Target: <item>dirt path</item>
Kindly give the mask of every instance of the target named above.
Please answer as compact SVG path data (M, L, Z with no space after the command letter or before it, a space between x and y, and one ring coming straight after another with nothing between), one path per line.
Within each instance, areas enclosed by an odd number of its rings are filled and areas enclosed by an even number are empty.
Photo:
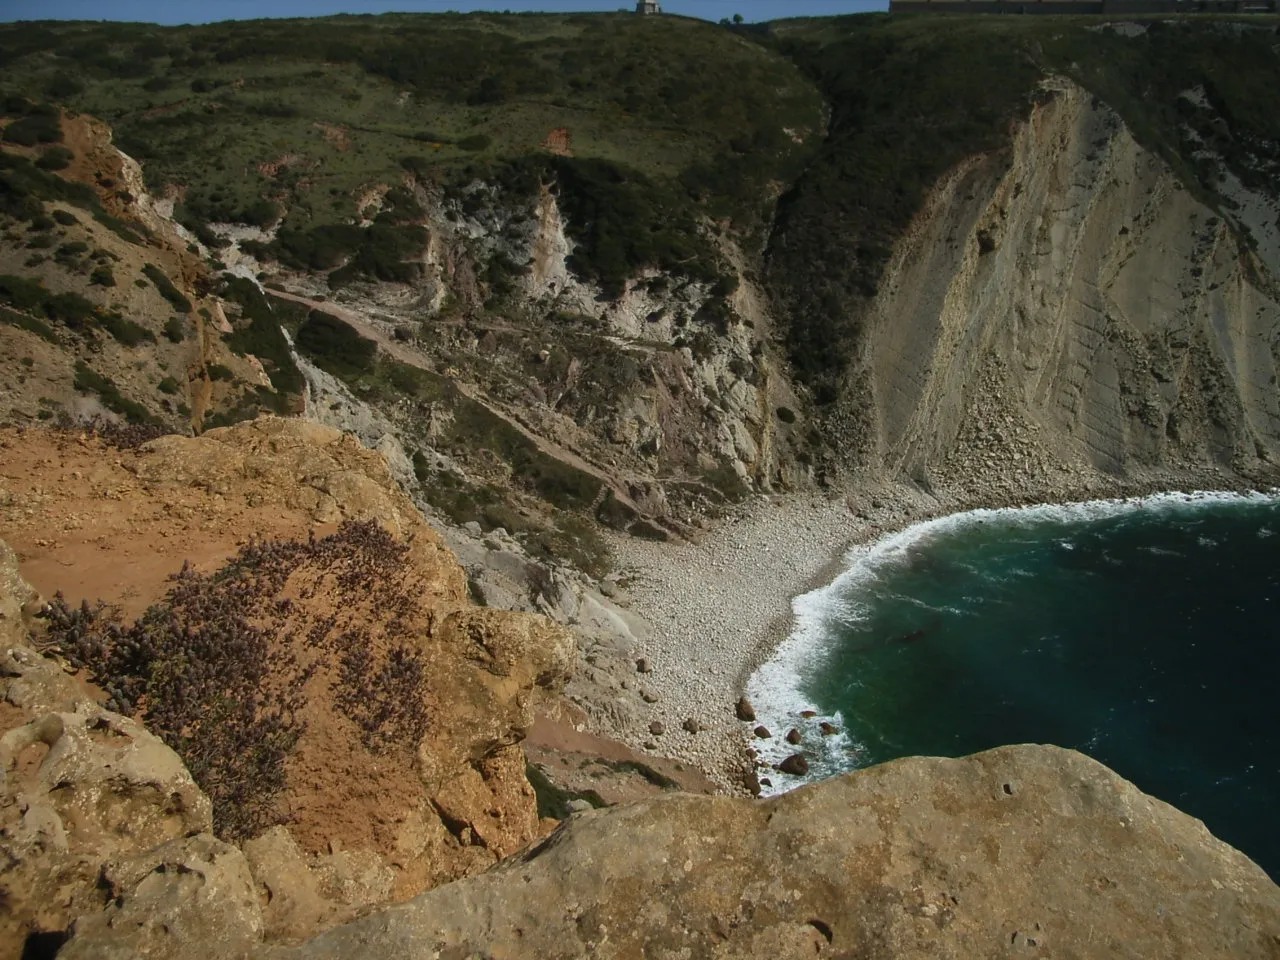
M648 513L638 506L630 496L624 481L574 452L532 431L515 417L486 399L475 385L453 380L453 385L467 398L479 404L519 432L542 453L562 463L597 479L612 492L615 498L639 516L652 519ZM363 336L374 341L390 356L398 361L434 374L434 368L430 367L416 351L397 341L356 312L334 304L275 289L266 289L268 295L298 303L328 314L349 324Z

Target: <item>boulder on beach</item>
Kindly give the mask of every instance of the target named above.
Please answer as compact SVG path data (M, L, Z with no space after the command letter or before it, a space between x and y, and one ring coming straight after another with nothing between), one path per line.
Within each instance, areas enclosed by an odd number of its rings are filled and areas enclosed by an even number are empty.
M797 753L789 756L777 765L777 769L781 772L796 776L803 776L807 774L809 770L809 763L806 757L802 754Z
M753 706L748 698L743 695L738 701L735 707L735 712L738 719L744 722L753 722L757 719Z
M636 660L636 671L642 674L647 674L652 672L652 666L650 662L647 658L640 658Z
M704 724L694 718L690 717L683 721L682 726L684 730L692 734L696 734L701 731L708 729Z
M655 720L649 724L649 732L654 736L662 736L665 732L665 725L660 721Z

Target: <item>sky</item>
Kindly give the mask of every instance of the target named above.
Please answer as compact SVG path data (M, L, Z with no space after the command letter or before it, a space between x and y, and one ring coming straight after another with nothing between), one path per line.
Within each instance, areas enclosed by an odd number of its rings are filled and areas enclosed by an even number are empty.
M377 13L391 11L433 12L475 10L569 12L607 11L634 7L634 0L0 0L0 22L38 19L125 20L174 24L268 17L305 17L344 13ZM799 16L825 16L887 9L887 0L662 0L664 11L715 20L738 13L750 22Z

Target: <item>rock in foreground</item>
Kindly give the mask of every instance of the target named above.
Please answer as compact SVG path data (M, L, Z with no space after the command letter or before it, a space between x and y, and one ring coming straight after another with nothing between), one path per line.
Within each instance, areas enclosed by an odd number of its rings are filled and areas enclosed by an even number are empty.
M365 956L434 956L810 958L816 956L875 958L954 958L1009 956L1259 958L1280 956L1280 889L1247 857L1213 837L1200 822L1145 794L1098 763L1070 750L1016 745L958 760L910 758L842 777L764 803L680 795L576 817L539 845L481 875L430 891L411 902L330 931L299 948L266 951L271 960L332 960Z

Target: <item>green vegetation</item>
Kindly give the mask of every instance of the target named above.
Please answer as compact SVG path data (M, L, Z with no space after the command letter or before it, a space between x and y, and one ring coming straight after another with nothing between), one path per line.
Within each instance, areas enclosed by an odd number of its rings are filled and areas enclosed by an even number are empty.
M532 763L526 763L526 776L535 793L539 817L561 820L566 819L571 813L569 803L574 800L584 800L596 808L602 808L608 805L594 789L578 792L567 791L555 785L539 767Z
M299 350L309 355L319 367L342 379L349 379L372 372L377 351L376 343L363 337L347 323L329 314L314 309L297 332L296 342Z
M90 334L94 328L102 329L126 346L135 346L143 342L156 343L156 337L151 331L125 318L117 312L103 310L81 295L71 292L51 294L38 281L10 275L0 275L0 303L15 309L10 318L26 316L23 322L12 319L8 321L31 331L53 342L58 342L51 328L31 315L39 314L50 320L58 321L68 329L82 336Z
M160 421L143 405L123 396L116 385L111 379L92 370L82 361L76 361L74 386L79 392L96 394L107 409L122 416L131 423L142 425L159 425Z
M148 263L143 266L143 273L151 282L164 299L177 311L184 314L191 312L192 308L191 301L175 287L165 273L153 264Z
M363 240L315 232L352 223L357 195L370 183L398 183L401 157L417 179L461 189L486 164L533 159L547 167L540 144L561 135L576 160L551 163L546 172L579 212L573 227L588 241L575 268L617 290L619 279L649 264L690 262L711 273L716 265L698 252L697 214L729 219L762 238L773 206L768 183L789 181L812 151L822 122L820 97L792 63L713 25L680 18L638 18L629 14L517 16L443 14L266 21L177 28L122 24L0 25L6 84L20 104L51 95L111 123L121 148L142 162L152 191L180 183L186 190L176 216L212 246L207 223L230 220L266 225L283 216L281 236L271 251L283 262L336 271L335 285L360 277L404 279L423 243L411 221L378 221ZM134 56L140 43L165 51L153 60Z
M59 342L55 333L48 325L41 320L24 313L0 305L0 323L26 330L40 337L48 342L55 344Z
M241 315L233 324L233 332L226 339L227 346L238 355L252 354L261 362L276 392L259 393L258 399L265 401L265 408L282 414L302 392L305 386L304 380L292 358L288 343L281 329L282 316L288 309L281 301L270 301L252 281L224 273L218 290L220 297L240 305ZM172 333L167 325L165 334L178 343L182 337L182 327L177 327Z

